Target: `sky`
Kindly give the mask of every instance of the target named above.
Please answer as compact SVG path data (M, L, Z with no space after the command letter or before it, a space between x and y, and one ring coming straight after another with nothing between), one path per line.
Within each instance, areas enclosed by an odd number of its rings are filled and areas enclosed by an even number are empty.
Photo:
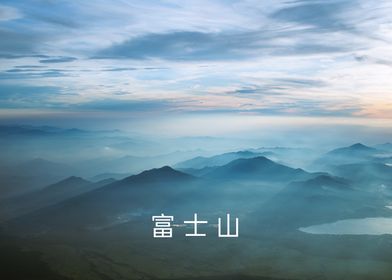
M237 117L251 126L259 117L310 120L363 123L391 125L392 115L392 1L293 1L267 1L249 0L205 1L201 0L135 1L56 1L46 0L14 1L0 0L0 118L4 120L15 118L50 119L57 115L64 119L101 118L120 119L124 116L140 120L158 120L172 115L172 122L181 117L196 119L200 116L214 118L219 125L223 116ZM232 125L243 126L243 122L232 120Z

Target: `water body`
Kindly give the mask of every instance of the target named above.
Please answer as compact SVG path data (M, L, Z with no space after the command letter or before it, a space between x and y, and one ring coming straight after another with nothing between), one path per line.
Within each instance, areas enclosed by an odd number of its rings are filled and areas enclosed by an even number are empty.
M311 234L319 234L342 235L373 235L392 234L392 218L386 218L379 217L375 218L371 218L353 219L341 220L336 222L317 225L306 227L299 228L300 231Z

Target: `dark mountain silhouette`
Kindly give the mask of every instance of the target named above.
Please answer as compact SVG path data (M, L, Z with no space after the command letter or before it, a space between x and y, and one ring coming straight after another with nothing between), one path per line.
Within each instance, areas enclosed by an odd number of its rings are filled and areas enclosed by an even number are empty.
M177 168L190 169L190 168L195 169L201 169L205 167L209 167L220 166L224 165L234 160L242 158L252 158L260 156L264 156L273 155L273 152L267 152L259 153L247 151L240 151L234 152L226 153L209 157L198 157L178 163L174 166Z
M315 150L303 147L282 147L278 146L274 147L262 147L255 149L249 149L249 151L260 153L271 153L264 156L278 163L289 166L295 166L303 168L308 166L308 164L312 162L316 159L317 153Z
M0 192L0 197L8 197L34 191L44 186L60 180L73 174L77 174L77 171L73 168L65 164L54 162L39 158L35 158L15 165L3 168L0 172L0 183L1 187Z
M47 192L45 193L53 192L64 193L72 191L78 188L92 183L80 177L75 176L71 176L59 182L46 187L40 191L42 193Z
M312 163L317 167L326 168L330 171L329 167L344 164L356 163L358 162L371 160L374 156L381 152L380 150L364 145L360 143L357 143L350 146L341 148L335 149L325 154Z
M334 174L347 178L363 186L367 186L370 188L375 185L384 184L392 189L392 166L383 163L371 162L365 162L359 163L342 165L336 166L333 170Z
M178 170L185 173L198 177L202 177L216 169L219 166L212 166L210 167L204 167L200 169L190 168L179 168Z
M362 191L356 189L345 179L328 175L321 175L308 180L290 183L285 188L264 204L260 208L255 214L259 219L259 224L263 224L267 229L280 230L284 228L294 230L301 226L306 226L328 222L332 222L343 219L369 217L386 215L390 214L384 206L385 202L374 194Z
M108 179L93 183L76 176L72 176L48 186L38 191L37 191L19 196L4 201L3 205L4 209L3 213L7 218L14 217L31 212L44 207L55 204L81 194L114 182L116 180Z
M297 187L303 189L308 188L310 192L320 191L328 189L331 190L345 191L352 190L352 188L347 180L343 178L330 176L331 175L320 175L316 177L306 181L298 182L291 183L290 187L295 188Z
M130 176L132 174L122 173L103 173L96 175L88 179L91 181L96 182L103 180L110 179L120 180L125 178L126 177Z
M387 143L381 144L375 146L373 147L379 150L382 150L390 152L392 152L392 143L388 142Z
M196 186L199 190L198 180L194 177L166 166L164 167L145 171L139 174L131 176L121 180L69 199L55 205L44 208L15 220L9 222L23 228L38 228L40 229L48 227L55 229L66 229L85 228L99 226L103 226L117 223L126 222L133 214L142 210L151 211L155 210L159 212L163 209L173 208L182 203L186 203L188 199L192 199L192 195L183 201L177 197L185 198L184 193L190 193Z
M130 176L119 181L117 184L120 185L132 183L136 183L140 182L144 184L145 183L153 183L157 182L158 183L163 182L163 183L167 180L174 181L178 181L189 180L193 178L192 176L176 170L168 166L165 166L160 168L156 168L149 170L144 171L137 175Z
M240 180L251 180L274 181L283 181L303 179L309 176L310 174L301 169L295 169L274 162L262 156L249 159L237 159L223 166L218 167L205 175L206 178L214 179L229 180L237 179Z
M369 156L374 154L378 152L378 150L374 148L364 145L360 143L356 143L348 147L346 147L335 149L327 153L327 155L349 156Z

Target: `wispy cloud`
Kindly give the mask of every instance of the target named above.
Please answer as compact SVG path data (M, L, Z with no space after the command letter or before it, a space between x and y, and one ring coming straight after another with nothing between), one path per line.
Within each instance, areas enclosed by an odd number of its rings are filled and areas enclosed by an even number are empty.
M106 0L77 2L60 1L38 2L5 0L0 7L0 92L4 104L24 104L28 95L30 106L60 108L136 111L139 107L146 111L224 111L262 114L364 116L375 117L390 116L392 62L392 36L390 19L392 4L387 1L350 0L344 1L223 1L123 1L114 3ZM22 95L14 92L21 84L35 92L40 89L47 93L51 89L50 100L27 90Z
M13 7L2 5L0 5L0 21L6 21L18 19L22 17L23 16L19 11L19 10Z
M77 60L77 58L73 57L68 57L62 56L64 57L56 57L44 59L39 60L40 63L58 63L71 62Z
M355 28L349 24L345 18L345 12L359 4L357 1L349 1L305 1L293 2L290 6L278 9L271 14L271 18L286 22L292 22L313 30L316 32L343 31Z

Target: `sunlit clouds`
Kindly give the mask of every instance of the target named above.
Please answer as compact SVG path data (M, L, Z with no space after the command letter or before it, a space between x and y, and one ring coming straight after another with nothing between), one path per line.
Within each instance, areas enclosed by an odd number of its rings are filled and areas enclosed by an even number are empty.
M392 27L390 22L392 10L390 2L358 1L308 1L304 2L254 1L133 1L56 2L4 1L0 9L0 108L18 110L24 109L70 111L136 112L215 113L232 113L268 116L293 116L391 118L392 90Z

